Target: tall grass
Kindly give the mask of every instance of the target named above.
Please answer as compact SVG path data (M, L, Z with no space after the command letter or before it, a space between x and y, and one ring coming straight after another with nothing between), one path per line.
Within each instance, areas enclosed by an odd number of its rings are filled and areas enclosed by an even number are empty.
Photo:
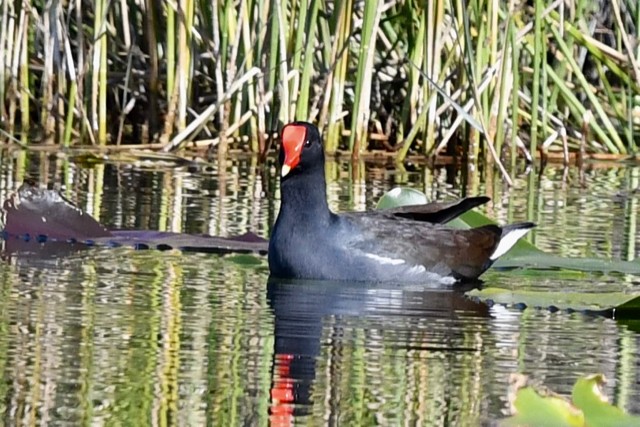
M281 121L312 120L324 130L328 152L347 150L356 156L368 150L395 151L398 162L412 153L430 156L446 152L476 162L487 158L500 165L505 158L522 154L529 160L539 152L578 150L583 143L587 151L623 155L636 151L640 118L640 49L634 45L640 20L640 7L631 0L613 0L597 7L586 0L577 1L571 10L561 1L436 0L431 2L327 0L218 1L172 0L70 1L20 0L0 5L0 122L5 135L21 135L23 140L59 142L63 145L156 142L167 151L196 145L218 147L222 159L233 148L264 152ZM584 118L591 115L587 136L583 130Z

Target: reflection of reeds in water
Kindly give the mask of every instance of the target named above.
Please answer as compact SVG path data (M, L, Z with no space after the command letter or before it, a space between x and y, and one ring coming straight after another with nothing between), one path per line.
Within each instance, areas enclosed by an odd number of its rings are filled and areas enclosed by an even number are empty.
M6 421L135 424L227 425L267 423L272 371L274 314L265 299L265 274L240 268L217 257L110 249L85 257L71 258L61 267L42 270L25 264L0 267L1 295L0 338L2 377L0 396L6 404ZM405 296L397 289L388 303L393 312L362 315L328 314L322 318L321 353L317 356L311 413L314 420L335 420L350 424L402 424L417 421L437 425L476 425L481 418L501 415L509 373L523 370L565 394L579 370L603 371L616 380L616 403L634 405L636 339L608 320L595 318L584 321L559 313L552 316L534 311L463 317L454 312L426 317L417 316L421 299L430 296L414 290ZM379 301L377 309L388 307Z
M240 267L225 258L211 255L121 249L103 249L53 260L38 267L23 260L0 264L0 399L4 403L7 423L137 424L227 425L268 423L274 340L274 314L265 294L266 270ZM368 301L372 314L345 315L328 310L322 319L321 351L316 361L311 412L314 420L335 420L345 424L395 424L476 425L489 414L500 417L509 373L526 371L558 392L567 393L577 374L602 371L617 382L606 391L629 410L636 405L637 337L609 320L529 310L522 313L494 308L490 318L477 314L462 320L455 311L431 317L415 314L431 302L422 293L393 291L387 300ZM27 174L46 184L65 182L67 195L84 207L92 207L109 224L232 234L251 229L266 235L278 207L275 168L261 176L253 159L233 159L220 171L191 173L181 169L146 170L106 164L88 170L38 154L16 159L1 152L0 195L2 199ZM495 197L489 212L501 221L534 218L541 224L535 239L540 246L564 255L614 254L612 247L626 247L619 256L629 256L629 239L634 239L634 195L612 206L611 194L637 186L636 168L617 168L585 170L586 188L578 186L578 171L572 171L563 187L562 169L548 168L540 178L518 177L511 189L496 181L472 186ZM331 206L341 209L371 208L381 193L395 185L397 176L384 166L363 162L354 170L352 164L327 162ZM405 183L441 199L455 194L462 180L444 168L404 173ZM598 240L612 243L595 249L584 244ZM355 311L363 309L362 300L356 299ZM526 286L534 286L524 277L516 278Z
M487 160L499 166L508 154L553 150L586 148L599 153L622 154L636 150L640 68L633 52L637 6L630 0L597 3L580 1L568 12L564 2L520 2L472 1L410 2L352 1L268 2L247 0L218 2L126 0L115 2L103 0L92 3L32 0L2 3L0 18L0 122L8 137L20 133L23 145L34 135L45 141L67 145L80 141L96 144L149 141L161 142L166 149L177 149L196 139L203 145L217 144L223 159L230 147L262 152L267 148L267 136L278 128L277 122L298 119L317 121L326 131L328 151L346 148L356 156L370 148L394 149L400 161L410 152L432 154L446 150L464 155L474 166Z
M373 209L382 194L399 184L425 191L430 200L444 200L465 195L488 194L494 201L480 209L500 223L533 220L539 225L531 234L532 241L544 250L564 256L634 259L637 255L636 212L638 182L636 168L617 165L583 171L553 167L546 168L541 175L530 173L516 177L512 189L488 172L467 175L449 167L424 168L409 172L400 172L385 163L365 162L337 162L330 160L326 166L329 205L336 211ZM10 153L0 152L2 163L0 197L4 200L11 191L16 189L25 176L34 177L44 185L64 186L63 194L110 227L183 231L224 236L252 231L267 237L278 211L279 195L277 171L271 160L264 168L259 166L255 157L240 157L226 161L223 168L202 166L190 171L183 168L149 167L145 169L115 164L86 169L43 153Z
M323 341L327 342L317 367L317 381L315 388L319 396L314 403L314 412L332 424L365 425L369 424L390 425L477 425L485 412L482 403L485 385L482 376L488 367L482 353L484 344L480 335L487 329L468 325L456 327L456 322L443 319L392 315L380 319L384 325L364 316L356 318L341 316L328 320ZM380 377L397 379L381 384ZM418 292L413 298L421 298Z

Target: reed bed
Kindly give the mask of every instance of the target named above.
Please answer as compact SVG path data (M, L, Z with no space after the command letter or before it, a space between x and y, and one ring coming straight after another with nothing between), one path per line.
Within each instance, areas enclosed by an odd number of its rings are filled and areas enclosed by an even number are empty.
M410 153L431 156L444 153L459 155L472 163L488 161L501 167L507 158L532 160L540 153L561 152L567 161L570 152L628 155L636 152L640 122L640 53L637 30L640 26L640 6L632 0L591 1L441 0L431 1L281 0L267 1L246 0L209 2L190 0L21 0L2 2L0 9L0 120L3 139L28 144L91 145L147 143L168 152L190 147L216 147L220 156L235 148L267 154L272 136L282 123L297 119L315 122L325 131L327 152L346 150L355 157L372 150L392 151L399 163Z

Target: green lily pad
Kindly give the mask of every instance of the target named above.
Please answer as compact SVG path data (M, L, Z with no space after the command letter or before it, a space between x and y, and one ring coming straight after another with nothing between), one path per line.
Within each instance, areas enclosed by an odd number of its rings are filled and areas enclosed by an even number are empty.
M640 426L640 417L627 414L621 409L610 404L602 391L601 387L605 382L605 377L601 374L597 374L578 379L572 391L572 398L574 405L581 409L584 415L587 426L602 427L633 426Z
M595 258L581 258L563 257L545 253L536 248L536 252L522 252L523 247L521 245L520 249L514 249L503 256L494 265L495 267L506 268L523 268L545 270L562 269L596 273L607 273L640 274L640 263L638 260L630 261L625 261Z
M569 402L563 398L556 395L541 395L530 386L519 389L513 405L517 414L500 422L500 426L509 426L562 427L585 427L584 413Z
M379 200L377 204L377 209L388 209L403 206L424 204L429 202L427 197L423 192L411 188L401 187L397 187L385 193Z
M621 409L610 404L600 388L605 381L603 374L597 374L579 378L575 384L572 393L572 403L563 397L547 391L539 391L530 386L526 386L526 377L519 375L514 376L519 385L515 391L515 397L512 404L512 411L514 415L501 421L499 426L521 426L542 427L546 426L589 427L640 426L640 417L628 414Z
M483 301L491 300L496 303L507 305L524 304L530 307L548 307L552 306L562 309L585 310L601 311L628 304L636 304L640 297L636 295L620 292L589 293L585 292L568 292L560 290L554 292L546 290L540 291L490 287L481 289L475 289L468 292L467 296L478 298ZM640 309L633 312L629 309L625 311L628 316L640 317Z

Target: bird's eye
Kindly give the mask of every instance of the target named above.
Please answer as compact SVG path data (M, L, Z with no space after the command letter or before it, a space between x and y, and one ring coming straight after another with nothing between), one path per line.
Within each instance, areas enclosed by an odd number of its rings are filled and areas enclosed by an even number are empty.
M305 147L307 147L311 146L311 140L306 140L304 144Z

